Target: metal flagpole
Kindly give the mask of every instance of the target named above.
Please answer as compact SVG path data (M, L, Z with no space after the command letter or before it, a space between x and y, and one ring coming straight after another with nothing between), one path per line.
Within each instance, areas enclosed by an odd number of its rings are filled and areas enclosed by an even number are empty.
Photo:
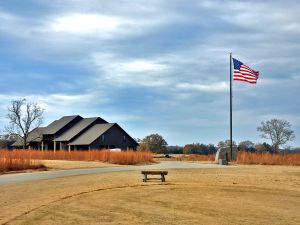
M233 157L232 159L233 154L232 143L232 53L230 53L230 154L231 154L230 158L232 161Z

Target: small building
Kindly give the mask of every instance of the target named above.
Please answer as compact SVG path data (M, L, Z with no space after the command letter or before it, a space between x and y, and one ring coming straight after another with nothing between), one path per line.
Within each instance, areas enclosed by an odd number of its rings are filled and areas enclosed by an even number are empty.
M82 150L87 149L112 149L116 148L125 149L136 149L137 145L136 141L127 134L118 124L114 123L108 123L104 124L96 124L73 141L69 143L70 148L78 151L78 149Z
M103 149L111 149L115 148L126 149L136 149L138 143L116 123L109 123L100 117L84 118L78 115L66 116L54 121L47 126L34 129L29 134L27 139L28 143L26 147L30 149L47 150L80 150ZM22 140L17 140L12 146L17 148L23 146Z
M62 150L71 149L71 146L68 144L78 138L81 135L87 132L90 128L96 124L101 124L106 123L108 122L99 117L95 117L93 118L84 118L82 119L77 123L69 129L67 129L64 133L53 140L55 149L60 149Z

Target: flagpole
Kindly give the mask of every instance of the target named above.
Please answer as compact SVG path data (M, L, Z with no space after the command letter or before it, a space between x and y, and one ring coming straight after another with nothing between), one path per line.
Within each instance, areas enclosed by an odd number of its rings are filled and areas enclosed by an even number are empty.
M232 53L230 53L230 160L232 160L233 153L232 144Z

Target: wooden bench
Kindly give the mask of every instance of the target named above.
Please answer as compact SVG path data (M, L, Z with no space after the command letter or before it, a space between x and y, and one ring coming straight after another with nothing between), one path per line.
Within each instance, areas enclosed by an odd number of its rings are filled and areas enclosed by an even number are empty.
M144 176L143 182L147 182L147 180L156 179L158 179L162 181L163 182L165 182L165 175L169 174L168 173L168 171L141 171L141 172ZM161 175L161 178L150 178L146 177L149 175Z

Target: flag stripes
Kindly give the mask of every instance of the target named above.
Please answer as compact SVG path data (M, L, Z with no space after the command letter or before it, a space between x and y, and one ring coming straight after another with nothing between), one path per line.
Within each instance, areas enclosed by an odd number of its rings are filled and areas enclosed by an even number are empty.
M249 67L238 60L233 58L234 69L233 74L233 80L235 80L247 82L251 84L256 84L257 80L259 76L259 71L255 71L253 70Z

